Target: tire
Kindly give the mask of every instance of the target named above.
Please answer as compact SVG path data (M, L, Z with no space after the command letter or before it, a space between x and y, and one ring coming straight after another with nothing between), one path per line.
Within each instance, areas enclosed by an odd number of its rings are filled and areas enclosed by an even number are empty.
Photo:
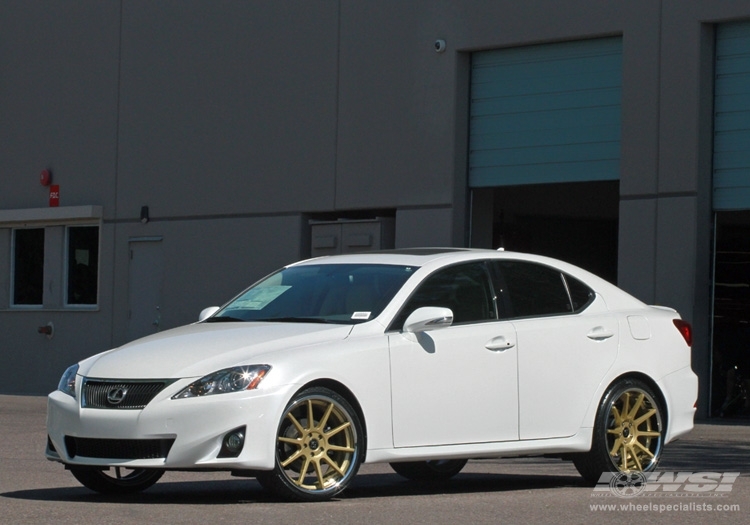
M124 495L138 493L152 486L163 476L164 471L152 469L129 469L118 467L109 468L83 467L70 466L69 468L74 477L84 486L101 494L114 495Z
M411 462L389 463L394 471L403 477L413 481L428 482L439 482L448 480L458 474L466 464L468 460L462 459L456 459L452 460L438 460Z
M598 409L593 432L591 449L588 453L574 454L573 460L575 467L589 484L597 484L604 473L624 473L649 472L655 469L661 457L666 427L663 404L651 388L642 381L632 379L624 379L613 384L604 395Z
M276 436L276 450L275 467L272 471L258 472L257 479L263 486L284 500L312 502L328 500L342 492L348 485L359 469L365 445L365 437L357 413L346 400L335 392L326 388L316 387L299 392L288 404L281 418Z

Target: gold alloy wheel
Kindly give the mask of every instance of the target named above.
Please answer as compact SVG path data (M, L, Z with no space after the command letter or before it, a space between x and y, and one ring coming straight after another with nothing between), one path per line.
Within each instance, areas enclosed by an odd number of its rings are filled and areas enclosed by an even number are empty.
M610 405L608 418L609 422L606 434L607 446L612 463L620 472L641 471L649 471L659 458L662 445L662 422L658 406L650 395L642 389L634 387L624 391Z
M324 396L314 396L301 399L290 407L284 416L277 440L277 461L288 481L300 489L308 491L321 491L335 487L350 474L353 467L357 465L357 438L355 426L350 415L343 406Z

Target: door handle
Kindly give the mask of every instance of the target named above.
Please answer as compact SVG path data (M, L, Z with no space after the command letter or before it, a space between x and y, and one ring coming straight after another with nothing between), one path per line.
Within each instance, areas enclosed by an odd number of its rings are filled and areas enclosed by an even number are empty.
M492 339L485 344L485 348L492 351L502 351L506 350L515 346L515 342L511 339L507 338L504 336L499 336Z
M153 322L152 321L152 325L158 328L160 326L161 316L160 310L160 306L156 306L157 314Z
M613 331L601 326L597 326L590 331L587 335L588 338L597 341L603 341L612 337L615 335Z

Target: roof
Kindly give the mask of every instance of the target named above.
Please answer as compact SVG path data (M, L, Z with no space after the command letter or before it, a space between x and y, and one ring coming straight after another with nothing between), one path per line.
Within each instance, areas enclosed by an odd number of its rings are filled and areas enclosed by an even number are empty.
M492 255L498 253L493 250L447 247L427 247L425 248L414 248L387 250L348 254L325 256L301 261L294 264L390 264L420 267L434 261L447 258L455 259L456 261L475 258L477 254Z

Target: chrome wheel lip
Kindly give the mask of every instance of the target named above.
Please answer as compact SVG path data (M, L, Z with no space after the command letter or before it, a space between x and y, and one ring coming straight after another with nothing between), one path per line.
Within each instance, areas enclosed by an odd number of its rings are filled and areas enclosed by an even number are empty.
M299 398L286 408L277 432L276 461L283 476L296 490L310 494L323 497L327 494L339 492L341 486L347 483L349 479L355 475L359 461L358 435L356 426L349 411L339 403L324 395L314 394ZM281 458L279 437L283 437L283 429L288 428L292 425L285 423L293 412L300 409L305 410L304 404L315 401L329 405L334 405L331 414L336 413L337 418L342 418L341 424L349 423L349 427L345 431L351 434L350 440L353 450L344 461L346 465L344 475L336 477L332 476L326 480L332 482L322 488L314 487L306 483L298 483L299 479L289 475L289 471L298 472L288 466L284 468L283 464L289 457ZM312 432L315 436L302 438L302 442L307 443L315 441L319 449L321 442L325 441L324 447L328 445L327 439L322 439L317 427ZM315 474L309 474L312 464L307 469L306 477ZM314 450L312 455L323 455Z
M664 428L660 406L649 392L637 386L633 386L621 389L609 404L607 419L608 423L604 439L610 461L616 472L648 472L654 470L659 461L664 443ZM616 443L621 438L628 446L637 441L642 444L638 439L639 433L645 432L639 428L644 424L652 424L648 432L658 432L658 436L649 436L647 448L653 457L643 456L639 458L648 460L641 465L641 469L635 468L622 468L622 456L611 454ZM620 415L620 437L612 437L617 429L617 424L618 415L616 405L627 395L633 396L637 400L640 396L644 396L639 405L649 407L654 413L639 423L639 419L644 418L645 414L640 412L633 414ZM634 407L628 406L628 412L632 412ZM627 466L631 467L629 460Z

